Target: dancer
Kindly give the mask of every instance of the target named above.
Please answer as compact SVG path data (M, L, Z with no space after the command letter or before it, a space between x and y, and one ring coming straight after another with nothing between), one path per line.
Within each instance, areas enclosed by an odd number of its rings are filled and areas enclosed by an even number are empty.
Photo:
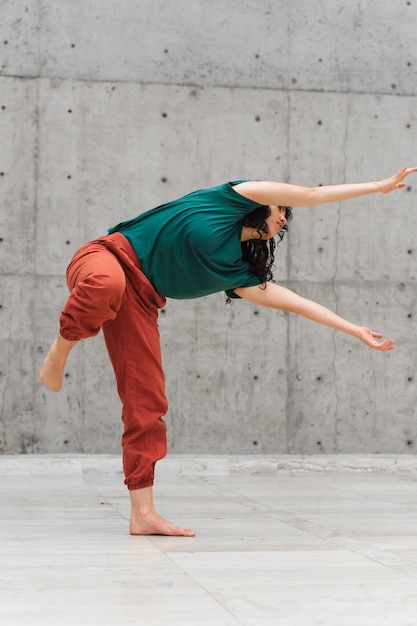
M57 392L61 389L66 361L71 350L78 341L96 335L102 328L106 345L114 370L122 406L123 434L122 441L124 474L131 501L130 534L151 534L195 536L191 529L181 527L159 516L154 507L152 490L155 463L167 454L166 427L163 417L167 411L157 318L159 309L165 305L165 298L188 299L224 291L231 297L242 298L258 305L292 312L355 337L377 351L392 351L395 342L368 328L348 321L321 305L302 297L271 280L276 237L282 238L292 214L292 207L309 206L340 201L376 193L387 193L405 186L404 179L417 169L406 167L387 179L373 182L324 186L311 188L271 181L236 181L197 191L148 211L109 230L109 234L86 244L75 254L68 267L67 278L70 294L60 317L60 332L50 348L40 370L40 379L48 388Z

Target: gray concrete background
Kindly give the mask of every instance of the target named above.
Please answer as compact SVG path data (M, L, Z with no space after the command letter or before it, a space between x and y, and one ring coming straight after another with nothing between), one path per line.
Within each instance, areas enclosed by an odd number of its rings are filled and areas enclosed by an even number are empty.
M105 233L110 225L193 189L240 178L275 179L306 185L372 180L390 175L404 164L417 165L417 0L321 1L221 0L17 1L0 2L0 265L0 449L5 453L119 453L120 407L101 336L78 345L70 357L64 389L58 396L42 388L36 379L39 365L58 328L58 315L67 295L64 273L71 254L85 241ZM277 256L277 281L397 340L397 350L386 355L371 351L355 340L297 317L238 302L226 307L222 293L188 303L170 301L160 320L170 409L167 417L171 452L201 454L413 453L416 445L416 180L410 180L407 190L309 209L300 207Z

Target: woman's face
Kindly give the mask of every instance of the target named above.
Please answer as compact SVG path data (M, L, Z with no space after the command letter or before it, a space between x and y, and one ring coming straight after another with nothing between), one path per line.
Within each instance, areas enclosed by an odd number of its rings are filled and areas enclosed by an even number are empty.
M286 211L285 207L280 207L273 205L269 205L271 212L269 216L265 220L268 227L268 233L262 234L262 239L269 239L273 237L278 234L287 223L286 216Z

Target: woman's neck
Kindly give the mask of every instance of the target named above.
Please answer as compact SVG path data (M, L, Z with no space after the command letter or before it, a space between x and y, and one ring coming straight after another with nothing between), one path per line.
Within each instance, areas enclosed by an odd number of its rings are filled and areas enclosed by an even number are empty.
M254 229L250 227L246 226L244 226L242 227L241 238L241 242L247 241L254 238L253 235Z
M241 242L248 241L252 239L259 239L266 240L270 238L266 235L259 236L259 233L254 228L246 226L243 226L242 229L241 238Z

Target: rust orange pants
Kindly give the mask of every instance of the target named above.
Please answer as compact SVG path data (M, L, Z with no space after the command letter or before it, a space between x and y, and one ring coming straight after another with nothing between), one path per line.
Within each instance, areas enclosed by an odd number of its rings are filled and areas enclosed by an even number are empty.
M165 305L165 298L159 295L141 270L136 254L127 239L119 233L114 233L86 244L72 258L67 271L67 282L71 293L60 318L60 333L67 340L74 341L93 336L103 329L106 345L116 377L118 392L123 405L122 418L124 429L122 438L123 464L126 485L130 489L144 488L153 484L155 462L165 456L167 450L166 435L166 425L163 418L167 411L167 405L158 326L158 309Z

